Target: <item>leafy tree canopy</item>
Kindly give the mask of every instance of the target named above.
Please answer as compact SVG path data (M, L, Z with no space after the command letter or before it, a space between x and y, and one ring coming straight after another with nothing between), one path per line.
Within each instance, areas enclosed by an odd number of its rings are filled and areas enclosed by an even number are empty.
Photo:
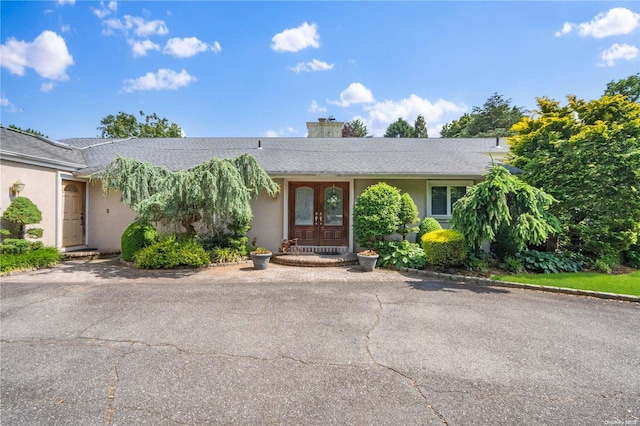
M360 138L369 137L368 130L365 124L359 119L355 119L350 122L346 122L342 130L342 138Z
M506 99L500 94L495 93L486 100L482 107L473 107L471 114L465 114L459 119L444 125L441 131L441 136L449 138L484 137L507 136L514 134L511 129L512 125L518 122L525 114L525 110L521 107L511 106L511 99Z
M640 102L640 72L618 81L612 81L607 84L604 94L607 95L612 96L619 94L626 96L630 102Z
M470 188L465 196L456 201L453 208L451 223L453 227L464 235L467 243L474 251L478 252L483 241L494 242L498 236L512 240L518 249L524 249L527 244L540 244L546 241L549 235L557 231L559 224L557 219L547 211L553 201L553 197L536 188L529 185L514 176L505 168L501 166L494 166L484 181Z
M165 168L126 158L117 158L107 166L105 170L92 175L92 180L101 180L104 193L114 190L121 190L121 201L131 206L142 220L178 227L183 226L188 235L194 235L196 231L194 224L200 222L209 228L213 227L214 214L223 222L236 220L247 222L252 218L250 202L263 188L271 197L279 192L279 187L257 163L252 155L244 154L234 159L220 159L214 158L190 169L172 172Z
M640 223L640 105L621 95L605 96L597 100L585 101L569 95L567 105L561 106L559 102L546 98L537 98L538 110L533 118L525 117L513 127L516 134L509 141L511 146L512 164L524 170L523 178L530 184L543 189L559 201L551 210L562 222L561 242L574 251L584 253L596 258L607 258L616 257L638 239Z
M12 124L8 126L8 128L23 132L23 133L27 133L32 134L36 136L40 136L45 138L49 138L46 135L36 130L30 128L24 129L21 128L15 125Z
M158 117L156 113L149 115L145 115L143 111L140 111L141 122L134 115L121 112L116 116L111 114L102 118L100 122L101 126L97 128L101 133L101 138L121 138L134 137L143 138L182 137L182 130L176 123L169 123L168 119Z
M412 125L402 118L397 118L399 119L389 125L385 133L384 137L389 138L394 138L398 137L403 138L411 138L415 137L415 130Z
M407 235L418 231L418 226L411 226L416 224L420 221L418 209L409 193L404 193L401 197L398 215L400 223L398 231L402 236L404 241Z

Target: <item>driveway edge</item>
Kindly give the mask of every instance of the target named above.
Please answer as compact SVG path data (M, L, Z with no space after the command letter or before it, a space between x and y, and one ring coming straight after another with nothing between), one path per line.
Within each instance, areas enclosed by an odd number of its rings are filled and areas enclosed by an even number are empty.
M468 276L407 268L401 268L401 272L408 272L449 281L455 281L484 286L501 287L525 289L557 293L594 297L598 298L630 302L640 303L640 296L628 295L577 289L548 286L544 286L495 280L488 278Z

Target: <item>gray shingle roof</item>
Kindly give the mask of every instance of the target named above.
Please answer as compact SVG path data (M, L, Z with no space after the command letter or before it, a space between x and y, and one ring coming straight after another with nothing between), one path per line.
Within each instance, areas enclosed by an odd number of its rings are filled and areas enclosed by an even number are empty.
M303 175L418 176L446 177L455 176L479 177L484 175L492 163L491 155L501 158L509 151L504 139L496 146L496 138L450 139L433 138L427 139L380 138L267 138L263 137L243 138L191 138L119 139L81 138L63 140L62 142L81 149L88 166L79 173L85 175L101 170L118 155L147 162L175 170L193 167L211 158L233 158L245 153L251 153L271 176ZM258 149L259 139L263 149Z
M0 152L3 158L17 160L25 160L51 167L73 170L86 167L87 165L81 151L77 148L41 137L2 127L0 127Z

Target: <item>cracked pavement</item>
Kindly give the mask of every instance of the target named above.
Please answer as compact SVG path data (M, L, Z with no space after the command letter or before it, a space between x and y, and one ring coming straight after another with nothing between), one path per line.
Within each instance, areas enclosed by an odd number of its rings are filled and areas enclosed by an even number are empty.
M60 267L0 278L0 423L4 425L48 425L55 424L110 425L146 424L161 425L223 424L256 425L397 424L401 425L536 424L640 424L640 304L525 290L473 286L382 270L364 274L355 268L302 268L271 265L264 271L255 271L247 264L185 271L138 271L112 260L66 262Z

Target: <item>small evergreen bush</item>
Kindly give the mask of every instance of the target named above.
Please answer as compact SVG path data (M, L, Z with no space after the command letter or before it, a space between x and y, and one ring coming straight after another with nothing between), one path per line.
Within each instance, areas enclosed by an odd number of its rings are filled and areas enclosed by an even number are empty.
M121 238L121 256L124 261L132 261L138 251L157 242L159 238L158 233L152 225L148 223L138 222L134 222L126 228Z
M464 237L462 234L454 230L446 229L448 230L438 230L430 232L422 236L421 240L426 260L427 265L440 268L459 265L463 264L466 256L466 249Z
M177 240L175 236L170 236L164 240L144 248L138 251L135 257L135 266L139 268L152 269L167 269L185 266L196 267L205 265L210 263L210 259L209 255L204 249L201 244L193 239Z
M40 223L42 219L42 213L34 203L27 197L18 196L10 204L2 215L2 219L3 219L18 226L17 238L23 239L25 234L25 229L26 225Z
M425 217L422 221L419 226L419 228L416 237L416 243L420 244L422 236L426 233L442 229L442 227L438 221L434 218L430 217Z
M398 233L400 233L405 241L407 235L418 231L418 226L411 226L419 221L418 209L410 195L407 193L403 193L401 199L400 208L398 214L400 225L398 228Z

